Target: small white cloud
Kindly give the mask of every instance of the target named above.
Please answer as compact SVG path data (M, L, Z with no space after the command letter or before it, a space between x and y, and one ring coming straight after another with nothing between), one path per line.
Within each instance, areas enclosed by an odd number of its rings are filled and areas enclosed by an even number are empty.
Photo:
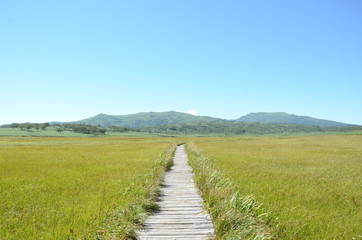
M193 115L197 115L197 110L195 109L191 109L186 112L187 113Z

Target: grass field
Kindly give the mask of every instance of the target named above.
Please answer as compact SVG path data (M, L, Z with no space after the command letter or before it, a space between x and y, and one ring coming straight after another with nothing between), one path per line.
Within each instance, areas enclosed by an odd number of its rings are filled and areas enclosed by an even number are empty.
M87 136L86 134L78 133L67 131L60 133L55 130L57 129L53 127L49 127L45 130L38 130L38 131L33 129L29 130L22 130L19 128L0 128L0 136L27 137L78 137L82 137Z
M22 130L19 128L1 128L0 126L0 138L1 136L5 137L7 136L18 137L94 137L94 135L90 134L78 133L71 131L66 131L60 132L62 133L56 131L56 127L49 127L45 130L37 130L33 129L27 130ZM165 135L166 134L152 133L129 132L108 132L108 130L104 136L110 136L114 137L119 136L142 137L161 137Z
M152 208L154 199L159 181L170 157L174 143L169 140L161 138L44 138L0 137L0 240L21 239L125 239L127 235L131 235L135 227L144 216L146 210Z
M269 222L277 239L362 239L362 136L306 136L304 137L281 137L205 139L195 139L195 144L202 154L208 156L225 178L229 178L236 187L240 195L246 196L250 195L263 205L261 210L269 212Z
M193 141L201 154L211 159L203 164L197 164L197 153L189 156L197 174L210 174L209 178L196 177L197 181L207 183L201 186L209 193L206 205L214 216L219 216L214 225L220 233L220 239L236 239L240 236L268 239L274 237L280 239L362 239L362 190L362 135L326 136L207 138L108 137L0 137L0 239L125 239L132 236L150 209L155 208L154 201L162 174L168 164L176 141ZM217 208L212 208L218 198L223 203ZM258 203L264 204L260 209ZM265 211L269 216L265 217Z
M239 137L242 135L235 133L220 132L218 133L208 132L202 133L190 132L184 131L186 132L142 132L129 131L123 132L116 132L108 131L101 137L114 137L118 136L129 137L182 137L186 138L199 137ZM25 137L95 137L91 134L78 133L71 131L66 130L60 133L56 131L57 127L51 126L43 130L37 130L33 129L27 130L26 129L22 130L19 128L6 128L0 127L0 136ZM362 135L362 131L356 130L357 131L325 132L299 132L272 134L257 134L245 133L241 136L303 136L338 135Z

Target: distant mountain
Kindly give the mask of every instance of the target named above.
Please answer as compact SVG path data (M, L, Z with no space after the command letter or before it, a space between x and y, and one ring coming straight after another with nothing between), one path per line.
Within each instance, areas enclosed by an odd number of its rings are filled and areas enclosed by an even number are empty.
M350 124L343 123L339 122L314 118L306 116L299 116L282 112L273 112L269 113L265 112L260 112L256 113L251 113L247 115L241 117L235 121L239 122L256 123L261 123L284 124L299 124L316 126L325 127L340 127L349 126Z
M134 128L142 128L149 127L166 126L180 124L206 123L215 122L224 122L225 124L229 122L256 123L271 124L293 124L314 126L323 127L344 127L353 126L353 125L344 123L327 120L324 120L306 116L299 116L282 112L265 112L251 113L234 120L227 120L205 116L199 116L173 111L167 112L146 112L127 115L115 115L99 114L93 117L74 122L72 123L80 123L104 127L115 126Z
M97 115L92 117L77 121L71 123L75 123L86 124L91 125L105 127L112 126L122 126L118 124L121 120L115 116L111 115L103 114L99 114Z
M185 123L206 122L210 122L223 121L222 119L209 117L205 116L195 116L190 114L173 111L167 112L149 112L139 113L127 115L113 115L101 114L82 120L74 122L72 123L79 123L100 126L102 127L117 126L132 128L138 128L158 126L164 125L179 124Z

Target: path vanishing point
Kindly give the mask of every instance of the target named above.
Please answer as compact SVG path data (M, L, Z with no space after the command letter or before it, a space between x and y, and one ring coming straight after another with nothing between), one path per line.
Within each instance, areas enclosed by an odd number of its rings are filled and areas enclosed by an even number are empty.
M187 157L183 145L177 147L173 160L174 164L170 171L166 172L165 179L157 204L160 206L160 210L146 220L143 230L139 231L138 236L140 240L199 240L209 239L213 236L214 232L213 226L210 217L205 210L202 203L203 202L193 181L193 175L190 167L187 163Z

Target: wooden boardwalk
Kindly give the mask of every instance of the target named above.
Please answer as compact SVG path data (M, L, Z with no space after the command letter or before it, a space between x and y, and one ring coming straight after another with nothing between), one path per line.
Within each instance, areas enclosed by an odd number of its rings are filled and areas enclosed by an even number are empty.
M139 231L138 236L140 240L198 240L209 239L213 236L214 230L210 217L204 209L201 198L192 180L193 176L191 169L187 164L187 157L184 150L184 146L179 146L176 150L174 158L174 166L166 173L164 185L161 189L161 194L157 203L160 207L160 210L146 220L143 230Z

